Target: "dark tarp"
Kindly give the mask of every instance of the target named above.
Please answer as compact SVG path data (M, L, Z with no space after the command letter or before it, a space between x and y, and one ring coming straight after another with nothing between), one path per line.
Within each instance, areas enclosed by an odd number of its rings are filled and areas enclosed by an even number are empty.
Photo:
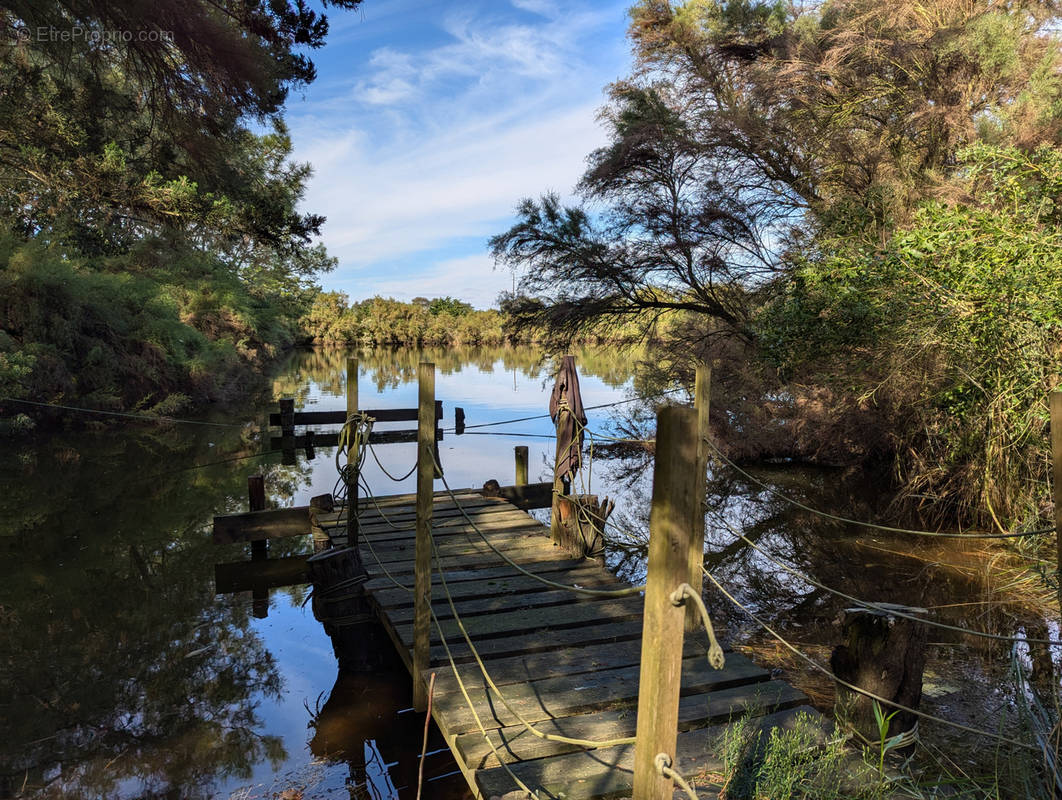
M583 429L587 421L581 397L574 356L569 355L563 357L554 387L550 396L549 410L552 420L556 425L561 410L566 407L570 413L563 415L562 424L557 430L557 475L568 483L580 468L583 439Z

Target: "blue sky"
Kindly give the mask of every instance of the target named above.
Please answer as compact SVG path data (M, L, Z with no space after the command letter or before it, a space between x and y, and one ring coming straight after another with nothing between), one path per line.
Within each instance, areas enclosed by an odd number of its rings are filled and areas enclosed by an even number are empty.
M606 141L596 117L607 84L627 74L631 59L625 35L629 0L618 3L588 0L472 0L455 2L367 0L354 12L329 11L330 32L326 46L312 54L319 76L313 84L289 97L286 114L298 160L312 163L314 170L303 209L327 216L322 239L340 266L321 280L326 289L345 291L354 300L380 294L400 299L452 295L486 308L513 280L508 270L494 269L485 241L513 223L513 210L519 199L552 190L568 197L584 168L586 154Z

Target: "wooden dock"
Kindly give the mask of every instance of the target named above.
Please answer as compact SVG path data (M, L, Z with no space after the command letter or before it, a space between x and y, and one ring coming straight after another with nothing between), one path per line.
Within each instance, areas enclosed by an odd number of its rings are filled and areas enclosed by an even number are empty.
M446 584L432 565L431 604L457 667L456 675L435 624L431 630L430 667L419 677L423 682L436 673L431 712L476 798L525 797L513 780L514 774L542 798L626 798L632 795L634 744L587 749L534 736L492 692L457 626L450 599L492 678L512 708L543 733L601 741L635 736L644 600L638 595L618 599L590 597L551 587L512 568L487 546L462 513L462 508L494 546L529 571L562 584L613 590L626 585L591 559L573 559L551 541L547 527L506 500L464 490L454 495L434 493L431 526ZM701 632L687 635L683 653L675 770L695 782L700 797L714 797L712 776L721 770L716 741L727 722L741 715L753 715L763 727L788 726L800 710L814 715L804 695L736 652L727 652L725 669L715 670L706 661L707 637ZM365 586L370 602L408 668L412 671L415 553L416 496L404 494L360 503L360 550L370 577ZM334 513L318 519L340 545L346 522ZM457 678L463 682L473 706L467 704Z

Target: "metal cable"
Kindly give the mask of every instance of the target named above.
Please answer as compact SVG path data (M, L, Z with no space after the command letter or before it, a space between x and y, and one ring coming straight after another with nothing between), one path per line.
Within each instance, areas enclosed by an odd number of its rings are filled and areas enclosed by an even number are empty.
M717 579L706 569L702 567L702 571L723 595L738 608L743 611L784 646L813 668L848 689L876 701L925 719L958 729L970 733L997 740L1014 746L1039 752L1040 748L1030 744L1012 739L1003 735L954 722L890 700L841 679L826 667L797 648L727 591Z
M972 534L937 532L907 529L847 518L816 509L792 498L756 478L729 459L709 437L701 440L709 445L723 462L743 476L774 496L796 507L824 518L830 519L838 522L890 532L930 537L967 539L980 538L1011 538L1037 536L1055 532L1055 527L1026 532L1010 532L991 534Z
M861 599L825 585L813 578L796 570L773 556L736 529L721 515L716 515L729 531L783 570L803 581L827 592L864 607L918 622L929 626L993 640L1011 642L1023 642L1033 644L1062 645L1062 640L1007 636L940 622L904 612L888 603L884 605Z

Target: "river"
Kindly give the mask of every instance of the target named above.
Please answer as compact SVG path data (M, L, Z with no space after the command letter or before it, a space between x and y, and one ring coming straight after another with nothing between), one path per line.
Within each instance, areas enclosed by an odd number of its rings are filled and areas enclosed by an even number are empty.
M328 638L310 613L304 584L271 590L264 619L249 593L215 594L214 564L248 558L245 546L215 546L209 534L212 515L246 510L248 475L262 473L271 507L299 505L333 488L337 477L333 449L321 448L287 466L267 450L266 416L281 397L295 397L297 410L333 410L345 407L345 353L338 351L295 352L276 368L271 387L241 408L179 424L93 421L6 445L0 455L3 492L0 498L0 797L229 798L324 797L413 798L423 723L410 709L409 675L383 653L378 671L339 680ZM712 470L705 561L736 596L823 662L836 642L844 600L779 569L769 557L741 544L720 520L741 528L771 555L822 583L866 599L932 607L936 619L985 630L1058 636L1058 628L1035 613L1042 592L1031 583L1019 593L981 545L912 541L824 520L781 500L776 491L808 505L867 519L884 512L877 479L858 472L779 466L754 471L769 490L728 469ZM363 408L416 406L416 364L425 359L437 364L436 395L444 404L444 427L453 428L454 407L465 408L466 434L447 433L439 452L451 487L477 487L490 478L512 483L515 445L529 446L531 481L549 479L553 447L547 417L551 362L532 349L361 352L358 394ZM1004 702L1010 647L934 630L926 679L926 709L964 722L977 721L989 705ZM607 562L632 581L643 577L651 462L643 451L605 447L595 455L589 489L618 499ZM716 623L760 662L775 667L828 711L831 688L711 590L706 595ZM584 349L576 353L584 405L607 405L643 393L632 356ZM454 800L470 796L444 744L433 737L425 763L426 797ZM606 434L635 427L649 416L640 402L590 412L590 428ZM365 478L378 495L413 491L413 477L395 483L369 458ZM414 444L378 447L383 466L396 476L413 464ZM1028 659L1041 682L1055 679L1057 654L1033 652ZM270 543L273 556L306 552L309 542L293 538ZM944 746L959 740L941 731Z

